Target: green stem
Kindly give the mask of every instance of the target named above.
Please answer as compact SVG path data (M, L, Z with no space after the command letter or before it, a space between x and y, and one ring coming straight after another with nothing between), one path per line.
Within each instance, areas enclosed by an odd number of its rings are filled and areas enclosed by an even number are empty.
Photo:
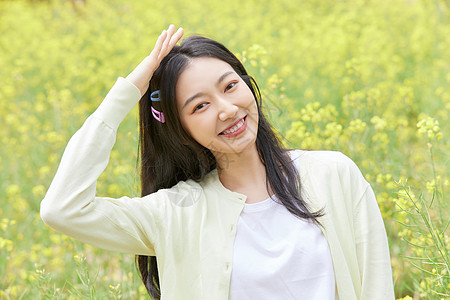
M415 208L419 213L431 236L441 256L444 260L446 268L448 273L450 273L450 265L448 255L445 246L440 237L439 234L436 234L436 230L434 228L428 208L424 200L423 201L423 196L418 197L422 203L421 207L425 209L425 212L419 207L410 194L408 190L404 186L404 189L408 197L413 204Z

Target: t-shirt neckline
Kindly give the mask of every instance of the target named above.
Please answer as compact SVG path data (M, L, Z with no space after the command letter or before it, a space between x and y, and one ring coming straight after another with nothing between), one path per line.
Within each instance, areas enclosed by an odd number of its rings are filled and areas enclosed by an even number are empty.
M255 203L245 203L245 205L243 211L246 212L256 212L265 210L275 205L276 204L275 200L275 196L272 196L262 201Z

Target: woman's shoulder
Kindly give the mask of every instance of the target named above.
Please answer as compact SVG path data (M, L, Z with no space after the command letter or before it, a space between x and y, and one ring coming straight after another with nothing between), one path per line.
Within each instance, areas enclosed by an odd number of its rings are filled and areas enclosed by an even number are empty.
M292 150L288 152L290 153L293 162L299 171L300 176L336 176L341 179L355 179L361 182L365 182L365 181L361 172L357 165L347 156L341 152L336 151L316 150L312 151L306 150Z
M355 163L347 156L341 152L337 151L319 150L301 150L295 149L289 151L292 161L295 163L319 166L326 166L333 167L331 166L343 167L348 166L352 167L356 167Z
M321 195L321 199L316 199L317 203L315 207L320 208L319 204L324 205L330 205L329 201L333 202L332 208L337 203L344 204L359 200L370 185L365 179L358 167L349 157L342 153L337 151L316 151L294 150L290 152L293 161L299 173L300 179L306 191L310 194Z

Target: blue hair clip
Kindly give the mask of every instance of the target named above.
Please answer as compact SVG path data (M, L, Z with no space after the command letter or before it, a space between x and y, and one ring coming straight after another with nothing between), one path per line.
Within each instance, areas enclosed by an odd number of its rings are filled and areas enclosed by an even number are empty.
M151 107L151 111L154 118L158 121L162 123L165 123L164 113L157 110L152 106ZM160 101L160 92L161 91L157 90L153 92L152 92L150 96L150 100L153 101Z

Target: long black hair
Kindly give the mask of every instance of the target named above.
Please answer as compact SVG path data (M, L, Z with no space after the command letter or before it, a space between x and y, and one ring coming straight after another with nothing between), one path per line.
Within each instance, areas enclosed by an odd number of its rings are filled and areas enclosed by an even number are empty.
M290 158L289 151L285 149L261 110L261 93L254 79L250 77L241 62L223 45L213 40L198 36L192 36L183 40L180 46L176 45L162 61L151 79L149 89L139 102L139 120L141 176L141 194L144 196L163 188L170 188L180 181L191 179L199 181L208 173L216 167L216 162L211 152L206 148L197 143L186 131L181 124L176 103L176 84L180 75L193 59L201 57L210 57L219 59L229 64L248 86L255 97L259 118L256 145L259 156L266 169L266 189L270 186L280 202L293 214L299 218L311 220L318 223L317 218L321 216L322 212L311 212L302 198L300 179L297 171ZM156 299L160 298L159 278L156 257L137 255L136 261L142 280L151 296ZM153 118L151 111L151 104L164 113L165 123L161 123ZM160 90L160 101L151 103L150 98L150 92Z

